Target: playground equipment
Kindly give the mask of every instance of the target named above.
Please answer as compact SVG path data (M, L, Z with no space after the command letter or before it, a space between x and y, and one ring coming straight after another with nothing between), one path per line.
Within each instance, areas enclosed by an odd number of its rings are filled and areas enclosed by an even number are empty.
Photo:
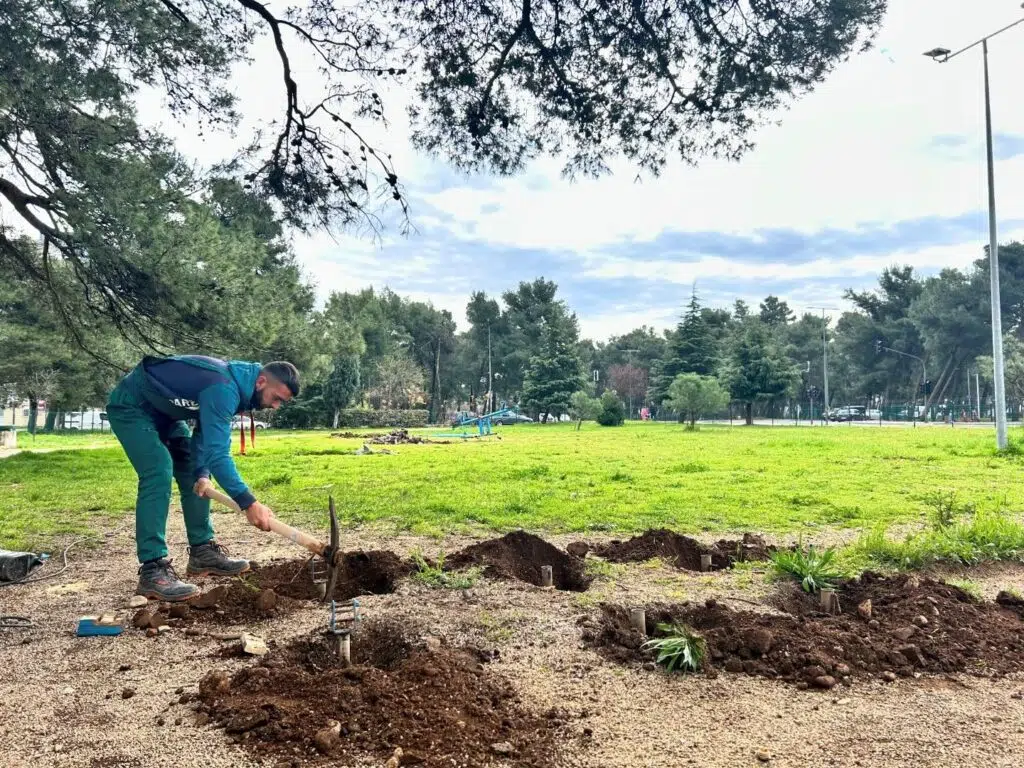
M432 436L439 437L457 437L465 439L485 437L492 434L493 420L508 416L515 416L519 413L517 408L505 406L490 413L477 416L467 412L459 412L455 426L460 427L477 426L477 434L472 434L465 432L439 433Z

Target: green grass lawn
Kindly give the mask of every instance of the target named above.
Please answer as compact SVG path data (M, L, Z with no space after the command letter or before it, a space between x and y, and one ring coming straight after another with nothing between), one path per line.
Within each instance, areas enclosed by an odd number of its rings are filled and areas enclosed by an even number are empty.
M362 441L333 438L325 432L259 434L256 448L236 461L255 493L287 521L319 531L326 527L327 496L333 494L343 525L378 524L425 534L520 527L558 531L633 531L664 525L684 532L750 530L780 533L808 530L809 526L845 527L920 521L931 506L929 498L937 492L957 490L957 501L984 509L1020 510L1024 496L1019 479L1024 460L1016 456L996 456L990 430L941 428L782 428L706 427L693 434L676 425L633 423L621 428L604 428L588 423L577 433L572 424L499 427L501 439L471 440L445 445L396 446L396 455L350 455ZM52 535L106 527L132 513L136 479L119 446L76 450L111 438L79 435L68 439L69 451L20 454L0 461L0 548L44 547ZM64 437L39 437L39 447L55 448ZM30 437L18 435L22 447L31 448Z

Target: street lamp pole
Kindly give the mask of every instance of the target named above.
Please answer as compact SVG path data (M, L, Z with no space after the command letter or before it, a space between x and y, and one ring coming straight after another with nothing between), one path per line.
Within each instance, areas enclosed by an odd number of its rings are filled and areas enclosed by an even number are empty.
M994 414L998 449L1005 449L1008 445L1004 366L1001 320L1001 306L994 179L994 162L988 55L988 40L1024 22L1022 18L955 52L942 48L936 48L924 54L942 64L980 44L982 48L983 58L987 175L988 191L990 291L993 348L995 410Z

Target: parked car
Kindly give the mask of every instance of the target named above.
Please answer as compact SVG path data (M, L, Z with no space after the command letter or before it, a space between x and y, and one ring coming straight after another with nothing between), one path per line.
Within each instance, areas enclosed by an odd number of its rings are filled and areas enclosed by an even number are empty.
M828 415L829 420L838 422L859 421L867 419L866 408L859 406L847 406L832 410Z
M515 413L511 414L508 414L492 419L492 424L509 425L520 423L532 423L533 419L522 414Z
M231 422L232 429L238 429L244 426L248 430L250 422L248 418L244 418L236 415ZM269 428L269 425L267 422L256 419L255 422L255 427L257 430Z

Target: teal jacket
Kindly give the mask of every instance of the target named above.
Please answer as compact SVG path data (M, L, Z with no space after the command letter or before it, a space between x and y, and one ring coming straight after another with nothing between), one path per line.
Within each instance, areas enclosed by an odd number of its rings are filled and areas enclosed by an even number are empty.
M145 399L155 410L175 420L194 420L196 424L193 434L191 447L196 467L196 479L211 476L242 509L248 508L256 499L240 476L231 455L231 423L234 416L260 407L254 385L262 367L259 363L240 361L226 361L199 355L184 355L164 358L146 357L130 376L135 376Z

